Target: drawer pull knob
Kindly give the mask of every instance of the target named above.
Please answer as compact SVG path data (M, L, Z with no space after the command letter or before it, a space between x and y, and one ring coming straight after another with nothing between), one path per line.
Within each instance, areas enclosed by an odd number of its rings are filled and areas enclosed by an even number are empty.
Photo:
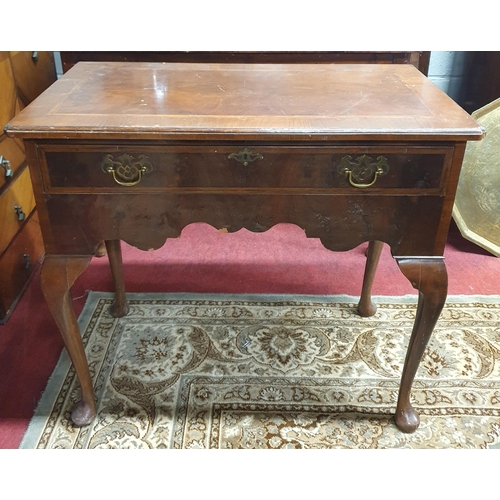
M10 163L4 156L0 156L0 165L5 171L5 177L6 179L11 177L13 176L13 172L11 168Z
M25 218L25 214L23 211L21 206L14 206L14 209L17 215L18 221L23 221Z
M123 154L115 161L112 155L108 154L104 158L101 165L102 171L112 175L115 182L119 185L129 187L137 185L142 179L143 175L152 171L153 167L145 155L140 155L138 160L127 154Z
M340 174L346 176L351 186L362 189L367 188L374 185L378 178L378 177L386 175L389 170L389 166L385 157L379 156L376 161L367 155L363 155L352 161L351 155L343 157L337 169ZM363 182L371 178L371 182L365 183Z
M250 163L258 159L263 159L263 156L260 154L251 152L248 148L244 148L243 150L237 153L232 153L228 155L228 159L234 159L239 162L246 166Z

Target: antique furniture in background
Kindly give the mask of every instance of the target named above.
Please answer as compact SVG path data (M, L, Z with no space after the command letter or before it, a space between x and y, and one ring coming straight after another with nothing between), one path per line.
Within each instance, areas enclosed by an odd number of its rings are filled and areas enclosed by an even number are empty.
M427 75L430 57L430 52L402 51L385 52L337 51L312 51L306 52L286 51L240 51L226 52L186 51L154 52L140 51L134 52L102 51L61 52L61 59L64 73L80 61L94 61L151 62L232 63L352 63L411 64L418 68L423 74Z
M0 219L0 324L5 323L25 289L43 253L43 247L39 223L23 144L20 139L7 137L3 130L6 123L56 80L53 52L12 52L0 52Z
M87 425L95 416L96 408L91 376L71 300L70 287L91 261L101 241L105 241L116 288L116 299L111 311L116 317L128 313L121 259L120 239L145 251L158 248L192 222L204 222L231 232L244 228L259 233L281 222L297 224L310 237L319 238L327 249L344 252L366 241L372 241L359 312L368 316L376 311L370 304L370 285L382 241L388 244L400 268L419 293L416 318L403 370L395 419L401 431L412 432L419 426L419 416L410 403L410 390L423 353L445 301L447 292L447 275L443 255L457 185L467 140L482 139L483 129L454 102L411 65L207 64L80 62L7 126L8 135L25 139L46 250L41 276L42 291L60 330L82 387L82 399L71 416L77 425Z
M467 57L466 64L463 99L458 102L467 112L471 113L489 104L500 97L500 51L472 51L466 53Z

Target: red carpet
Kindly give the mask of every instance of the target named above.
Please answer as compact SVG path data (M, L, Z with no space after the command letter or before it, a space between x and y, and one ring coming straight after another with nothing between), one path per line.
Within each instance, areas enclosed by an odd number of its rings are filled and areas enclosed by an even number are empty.
M265 233L257 234L243 230L233 234L224 234L205 224L194 224L185 228L180 238L169 240L160 251L148 253L123 245L127 291L135 292L264 293L319 294L338 294L359 295L363 276L366 244L343 254L327 251L318 240L307 239L301 229L292 225L278 225ZM17 448L27 427L39 398L56 363L62 348L62 341L42 298L37 274L7 324L0 327L0 448ZM454 225L451 229L445 254L449 277L449 295L471 294L500 295L500 259L462 238ZM113 291L106 258L95 258L73 287L73 296L77 315L85 303L86 290ZM384 248L373 290L374 295L402 295L416 292L400 272L388 249Z

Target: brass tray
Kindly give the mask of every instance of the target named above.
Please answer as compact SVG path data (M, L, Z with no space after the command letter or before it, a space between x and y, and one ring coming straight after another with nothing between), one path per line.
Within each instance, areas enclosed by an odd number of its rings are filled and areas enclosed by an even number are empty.
M481 141L468 143L466 150L453 210L453 217L463 237L471 241L500 258L500 98L474 112L471 116L486 129L486 135Z

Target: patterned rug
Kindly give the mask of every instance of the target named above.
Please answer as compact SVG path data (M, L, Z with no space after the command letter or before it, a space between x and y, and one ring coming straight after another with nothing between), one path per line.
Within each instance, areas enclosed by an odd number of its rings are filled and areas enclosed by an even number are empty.
M79 320L98 402L98 414L92 425L75 429L68 420L72 405L78 400L78 383L64 350L20 447L25 448L460 448L500 448L500 297L449 297L419 369L412 394L414 406L420 411L421 426L413 435L400 433L393 421L401 370L415 314L416 297L377 297L378 311L372 318L362 318L355 313L357 298L345 296L294 296L161 294L129 294L130 315L116 320L108 314L112 294L91 292Z

